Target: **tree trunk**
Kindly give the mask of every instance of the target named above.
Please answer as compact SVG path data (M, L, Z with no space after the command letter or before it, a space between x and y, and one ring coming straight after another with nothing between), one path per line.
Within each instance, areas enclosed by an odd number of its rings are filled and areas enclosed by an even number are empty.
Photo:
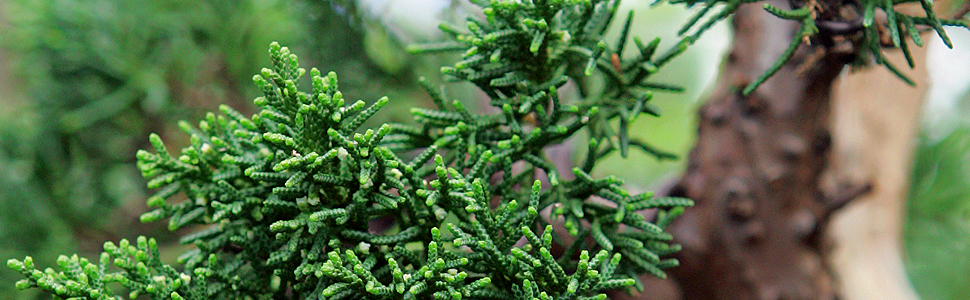
M672 193L694 199L697 204L671 226L672 235L685 247L679 255L682 265L671 272L681 287L684 299L752 299L771 300L836 299L836 286L823 257L821 234L833 210L868 189L866 185L849 186L835 194L824 194L820 186L820 176L827 165L831 142L829 114L832 101L832 84L851 58L851 51L841 51L818 42L800 45L792 58L772 77L747 97L739 92L764 72L784 51L799 29L799 23L778 18L764 11L760 2L740 8L733 20L735 35L732 46L711 99L700 109L698 141L689 158L687 172ZM774 6L788 8L789 1L766 1Z
M682 266L672 271L683 299L749 299L772 300L833 299L859 300L878 299L905 300L918 299L903 269L901 238L914 137L918 130L921 102L926 88L925 49L911 46L918 70L909 73L919 87L909 87L881 66L838 77L852 57L852 47L847 40L834 39L802 45L780 71L747 97L739 92L773 63L797 32L798 24L769 15L759 3L741 7L734 19L735 38L712 97L699 111L698 141L689 158L688 170L671 194L695 199L697 204L671 226L671 232L684 249L679 255ZM886 57L898 67L907 64L899 51L887 51ZM776 7L789 7L789 1L767 1ZM650 299L673 299L671 292ZM839 210L854 200L846 211Z
M850 73L843 69L854 58L852 40L859 35L838 36L839 32L824 32L810 44L802 44L783 68L747 97L739 92L764 72L782 54L798 30L798 23L777 18L764 11L761 2L742 6L733 18L734 40L711 98L699 109L698 142L689 157L687 172L670 194L694 199L697 204L669 227L674 237L685 248L677 255L683 265L670 271L676 282L649 280L648 291L633 296L612 295L618 299L702 299L814 300L823 299L864 300L919 300L903 268L901 239L915 136L918 130L922 100L926 91L925 48L910 46L917 69L905 73L918 84L911 88L881 65ZM886 50L885 57L896 66L907 65L900 50ZM839 13L841 1L818 1L829 16ZM790 1L764 1L780 8L790 8ZM948 4L938 1L934 7L939 11Z

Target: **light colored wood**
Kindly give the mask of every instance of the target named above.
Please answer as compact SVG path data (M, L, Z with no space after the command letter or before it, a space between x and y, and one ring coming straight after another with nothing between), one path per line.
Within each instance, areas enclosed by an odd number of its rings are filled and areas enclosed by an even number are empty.
M886 51L890 61L901 69L917 83L916 87L909 86L882 66L875 66L856 72L846 72L838 82L832 108L832 131L833 145L829 170L823 178L823 188L830 193L836 193L843 188L871 183L873 187L871 192L857 199L835 215L827 233L832 244L828 259L837 278L839 293L844 300L910 300L919 299L909 280L903 264L903 242L902 237L915 137L919 130L922 102L928 86L925 67L926 49L911 46L916 66L914 70L909 69L901 51Z

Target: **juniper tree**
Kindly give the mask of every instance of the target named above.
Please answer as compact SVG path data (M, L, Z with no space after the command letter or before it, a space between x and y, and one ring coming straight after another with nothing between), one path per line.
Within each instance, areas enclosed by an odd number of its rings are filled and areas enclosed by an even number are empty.
M470 18L466 26L441 25L454 41L412 47L413 52L462 51L462 60L441 70L449 79L471 82L488 96L494 113L472 114L461 101L446 99L440 87L423 83L437 107L412 109L417 125L385 124L374 129L360 126L390 100L383 98L369 106L363 101L348 102L339 90L336 74L311 69L309 92L298 87L307 70L299 67L296 55L275 43L269 48L273 65L253 78L264 94L253 102L263 110L249 118L225 105L194 126L181 122L191 144L173 156L156 134L149 137L155 152L139 151L138 163L151 188L159 189L147 202L154 210L141 216L146 223L168 219L169 229L192 228L180 241L196 247L179 258L181 268L161 263L157 243L149 238L106 244L98 263L74 256L58 258L59 269L39 270L30 258L8 261L9 266L27 277L16 284L21 288L37 287L64 298L113 298L107 283L117 283L131 290L129 296L148 295L151 299L264 298L336 299L504 299L606 299L605 291L638 286L640 273L665 278L664 270L679 264L667 256L681 249L664 230L693 200L628 192L618 177L595 178L590 175L598 160L617 151L625 157L631 146L663 159L671 155L629 135L627 124L642 114L660 115L650 101L653 91L677 91L681 88L646 80L694 41L710 25L727 17L747 1L708 1L687 30L717 4L727 6L669 49L659 52L659 40L627 42L632 14L623 17L623 30L617 41L604 41L603 34L615 17L618 1L535 1L474 1L483 7L484 19ZM577 167L560 171L543 150L564 140L584 137L588 148ZM779 18L797 20L802 24L790 50L819 33L814 6L784 10L768 4L765 9ZM792 49L742 92L749 93L791 59ZM891 27L905 26L920 20L937 28L944 23L929 13L925 19L890 18ZM582 97L569 100L560 91L567 82L576 82ZM862 24L867 39L872 39L870 16ZM637 47L632 59L620 55L626 47ZM381 221L395 224L387 231L373 226ZM646 219L643 210L656 209L656 218ZM172 203L165 199L184 194L184 201ZM557 234L554 226L561 223L567 234ZM863 12L869 16L874 6L866 4ZM892 15L891 3L881 9ZM875 45L868 54L880 56ZM894 46L899 35L892 30Z

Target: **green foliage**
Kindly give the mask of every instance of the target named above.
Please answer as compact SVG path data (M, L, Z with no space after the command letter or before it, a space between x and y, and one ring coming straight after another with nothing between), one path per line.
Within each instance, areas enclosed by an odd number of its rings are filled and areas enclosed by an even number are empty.
M865 28L865 38L860 47L859 58L864 62L870 54L875 62L884 66L909 85L916 85L913 81L904 75L884 57L881 50L884 45L879 39L880 33L874 21L877 8L883 11L887 16L891 43L890 47L901 49L905 56L910 67L914 67L914 62L905 39L900 37L902 33L908 33L911 40L917 47L922 47L923 43L919 34L920 30L915 26L922 25L931 27L939 36L947 47L952 48L950 40L941 26L949 26L962 27L970 29L970 20L965 19L941 19L937 17L932 8L932 1L928 0L912 1L903 1L898 3L920 3L926 16L911 16L895 11L892 7L898 2L890 1L871 1L863 1L863 19L862 23Z
M76 255L70 257L60 256L57 261L58 267L65 272L57 272L48 267L45 271L37 270L29 256L23 261L9 260L7 266L29 277L18 282L17 287L22 289L32 286L37 286L63 298L112 299L111 289L106 285L115 282L134 289L128 296L133 299L143 293L149 295L154 299L164 298L179 299L174 290L182 288L198 291L205 289L205 278L211 273L206 270L198 269L195 275L198 280L192 282L191 276L180 273L170 266L161 264L157 243L154 239L139 237L136 245L132 245L126 240L122 240L118 246L110 242L106 243L98 263L93 263ZM111 273L105 272L112 264L122 271Z
M141 216L147 222L169 219L169 229L192 228L180 241L196 247L178 259L186 268L180 272L159 262L155 242L140 237L136 245L108 243L98 265L75 257L59 259L60 270L39 271L29 259L8 261L9 266L27 277L17 287L38 287L61 297L108 298L112 293L104 283L115 282L153 299L234 299L241 298L358 299L441 298L498 299L605 299L603 291L637 285L637 275L646 272L663 277L663 269L677 265L676 260L663 257L680 249L662 229L692 201L679 198L656 198L650 193L631 195L616 177L597 179L588 175L600 158L618 150L625 153L630 145L661 156L665 154L644 143L627 138L625 123L643 113L659 114L648 102L654 89L678 89L642 81L686 47L684 42L662 55L654 56L658 43L636 43L642 54L630 62L607 54L621 52L623 41L611 48L600 38L617 7L617 1L567 1L505 2L483 3L487 21L470 19L466 31L442 26L456 37L456 43L420 47L426 50L464 50L464 59L443 72L457 79L471 81L490 96L497 114L471 114L460 101L446 101L441 90L426 84L438 109L412 109L417 126L386 124L375 130L360 126L389 101L384 97L368 107L362 100L348 104L339 90L336 75L310 70L311 92L300 91L299 80L305 73L289 50L274 43L270 50L273 66L253 79L264 95L253 101L263 109L249 118L225 105L220 115L210 114L195 128L183 122L180 127L191 136L189 145L173 156L156 134L149 138L156 152L139 151L138 166L157 193L147 201L154 210ZM588 132L590 149L582 166L572 169L573 176L564 177L543 151L585 128ZM573 101L561 100L558 89L571 79L581 84L585 98ZM657 218L652 223L640 212L657 208ZM173 204L165 200L181 192L186 199ZM594 78L605 78L600 89L590 88ZM605 75L587 79L594 71Z
M633 39L640 54L631 59L624 59L619 55L625 48L633 13L626 16L622 34L614 45L609 45L602 40L606 27L613 19L616 8L615 0L594 3L585 0L557 14L541 16L556 11L544 9L543 1L533 4L495 1L494 6L483 9L488 22L470 19L466 31L443 24L441 29L454 36L457 41L411 47L412 52L464 51L463 59L451 67L442 67L442 72L453 79L471 81L493 98L492 105L503 109L508 117L516 119L534 112L539 129L559 122L570 115L562 110L558 93L551 88L564 85L569 79L579 83L581 92L587 100L576 104L578 111L586 112L596 106L604 111L588 115L593 143L591 149L603 152L588 156L583 171L589 172L593 162L618 147L625 158L630 144L660 158L676 157L641 141L628 139L627 125L643 113L660 116L659 108L649 102L653 95L651 90L682 91L680 87L644 81L672 58L684 51L689 43L686 39L660 55L656 55L659 38L645 44L638 36ZM597 95L591 95L593 86L588 80L595 70L605 79ZM549 112L540 104L551 98L553 108ZM608 121L619 117L619 130L614 130ZM521 134L520 124L512 124L512 133ZM439 106L446 107L444 99L436 99ZM508 108L503 107L505 99L511 100Z
M783 54L761 76L744 88L743 94L749 94L783 66L790 59L801 43L809 43L814 38L819 38L822 31L819 27L819 22L824 22L829 35L841 35L862 32L862 39L855 42L856 64L866 65L873 61L884 66L908 84L916 85L886 59L882 52L884 47L901 48L906 57L910 68L915 66L905 39L900 36L907 33L915 45L922 47L923 43L919 33L921 29L916 26L925 26L935 31L948 47L953 47L942 26L950 26L970 28L970 19L941 19L932 11L933 0L886 1L880 0L859 0L854 6L858 17L853 20L823 20L818 18L820 13L815 0L791 2L797 7L790 10L775 7L769 4L764 4L764 9L779 18L801 22L800 28ZM693 34L687 38L694 41L715 23L724 20L738 9L742 4L758 2L762 0L714 0L703 2L703 6L678 33L685 34L707 15L706 21L697 26ZM913 16L896 11L894 6L907 3L920 3L925 16ZM877 24L875 18L878 9L886 15L886 24ZM673 0L669 3L680 3L691 6L701 2L696 0ZM721 10L716 13L708 15L717 6L723 6ZM889 43L880 40L885 33L889 35Z

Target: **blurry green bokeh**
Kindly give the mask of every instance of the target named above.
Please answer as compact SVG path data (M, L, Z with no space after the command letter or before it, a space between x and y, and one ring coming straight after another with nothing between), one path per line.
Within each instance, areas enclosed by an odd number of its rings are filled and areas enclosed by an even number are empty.
M930 139L926 133L920 139L916 153L909 204L907 210L907 223L905 231L906 251L906 264L911 280L924 300L951 300L970 299L970 126L962 125L941 139Z

